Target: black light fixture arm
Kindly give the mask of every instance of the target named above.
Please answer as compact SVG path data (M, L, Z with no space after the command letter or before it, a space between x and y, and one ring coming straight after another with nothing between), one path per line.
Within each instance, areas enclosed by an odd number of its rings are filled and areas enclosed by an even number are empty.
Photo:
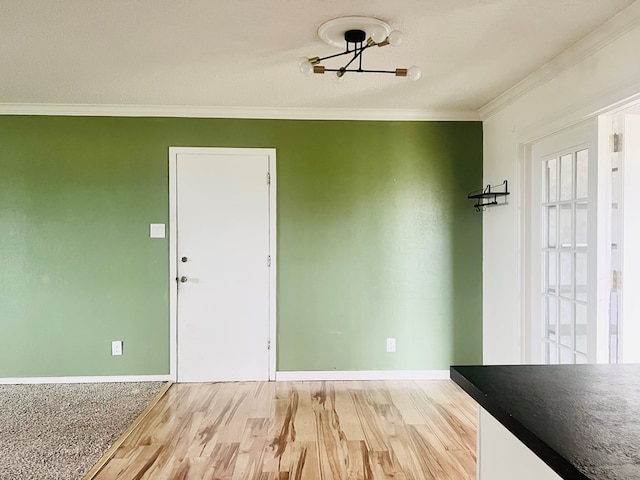
M359 69L360 71L362 68L362 53L366 47L358 49L354 50L354 55L350 61L343 67L340 70L346 71L349 66L357 59L360 58ZM349 53L351 52L347 52L345 53Z
M362 69L362 53L367 49L376 44L375 43L357 46L350 50L349 47L349 42L347 42L347 46L345 51L340 53L324 57L317 57L311 60L315 60L314 67L314 73L334 72L338 72L339 76L341 76L346 72L377 73L395 73L395 71L386 71L366 70ZM353 56L342 68L336 69L330 69L319 65L319 63L325 60L343 56L349 54L353 54ZM359 59L359 64L358 69L347 69L356 59Z
M353 49L349 49L349 41L347 40L346 50L340 53L324 57L315 57L309 60L314 66L314 73L336 72L340 78L346 72L375 73L395 73L395 71L384 71L366 70L362 69L362 53L367 49L376 44L371 41L365 45L360 44L353 44L355 45ZM352 58L341 68L337 69L332 69L319 65L322 61L329 59L343 56L349 54L353 54ZM359 58L359 64L357 69L347 69L351 64Z
M317 59L320 61L338 57L352 53L354 59L361 55L366 49L378 44L374 42L370 37L365 46L363 45L366 33L361 30L348 30L344 35L344 39L347 45L346 46L344 52ZM353 50L349 50L349 45L354 44Z
M395 74L398 76L406 76L404 75L398 74L398 70L403 70L405 69L387 70L373 70L358 68L360 69L349 69L342 67L344 68L336 69L324 68L324 72L333 72L366 73L380 73Z
M321 62L325 60L334 58L342 56L353 52L353 50L346 50L346 51L336 54L324 57L319 57L317 58L317 62Z

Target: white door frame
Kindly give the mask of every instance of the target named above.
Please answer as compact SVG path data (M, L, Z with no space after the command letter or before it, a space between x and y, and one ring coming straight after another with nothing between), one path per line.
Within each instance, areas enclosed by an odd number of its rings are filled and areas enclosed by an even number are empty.
M274 382L276 369L276 350L277 346L276 337L276 303L277 299L276 290L276 273L277 269L276 240L276 150L272 148L229 148L207 147L169 147L169 258L170 272L169 276L170 346L170 377L173 382L177 381L177 283L177 265L178 261L177 242L177 160L178 154L198 154L247 155L252 154L267 155L269 159L270 184L269 193L269 253L271 260L269 276L269 331L270 339L269 362L269 380Z

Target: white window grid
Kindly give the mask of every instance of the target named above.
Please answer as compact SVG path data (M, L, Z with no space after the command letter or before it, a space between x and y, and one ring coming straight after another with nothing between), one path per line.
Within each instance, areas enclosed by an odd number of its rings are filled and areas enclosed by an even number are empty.
M542 303L543 357L546 363L587 363L587 317L588 305L587 288L588 282L587 271L588 245L587 241L588 223L588 148L579 148L543 160L543 201L542 205L544 222L542 255L543 275ZM570 219L567 226L566 218L568 214Z

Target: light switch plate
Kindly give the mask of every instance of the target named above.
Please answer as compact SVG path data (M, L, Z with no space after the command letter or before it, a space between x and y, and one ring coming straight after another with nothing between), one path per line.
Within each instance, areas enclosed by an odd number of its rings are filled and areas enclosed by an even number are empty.
M152 224L154 223L150 224L150 238L165 238L165 224Z

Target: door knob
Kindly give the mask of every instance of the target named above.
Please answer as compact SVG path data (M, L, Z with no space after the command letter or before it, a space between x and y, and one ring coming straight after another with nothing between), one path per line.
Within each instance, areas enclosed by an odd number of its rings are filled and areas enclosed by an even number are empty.
M183 256L181 259L182 262L185 263L189 260L188 259L186 256Z
M189 279L185 276L181 276L180 278L180 282L183 283L187 282L188 280Z

